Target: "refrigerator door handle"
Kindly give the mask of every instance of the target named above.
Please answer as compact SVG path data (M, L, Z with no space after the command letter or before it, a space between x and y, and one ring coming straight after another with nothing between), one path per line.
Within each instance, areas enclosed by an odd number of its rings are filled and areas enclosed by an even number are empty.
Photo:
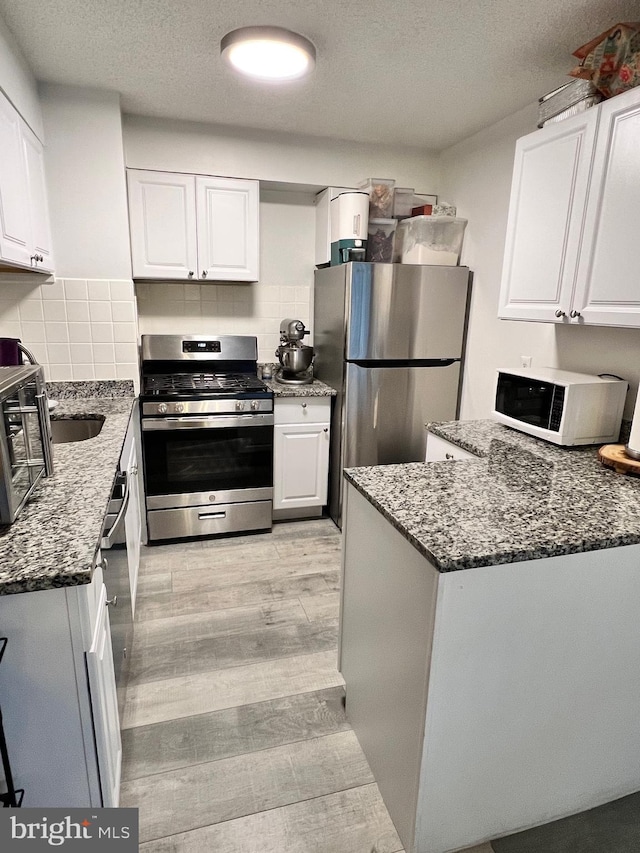
M382 360L364 360L360 359L352 360L347 360L347 364L352 364L366 368L397 368L420 367L444 367L461 362L461 358L446 358L444 359L422 359L402 360L398 359Z

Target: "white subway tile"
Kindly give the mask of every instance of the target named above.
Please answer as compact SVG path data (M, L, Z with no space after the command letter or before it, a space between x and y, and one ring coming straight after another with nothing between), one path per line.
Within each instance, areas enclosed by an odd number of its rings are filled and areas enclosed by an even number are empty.
M111 303L107 301L89 301L89 311L91 322L110 322L112 318L111 309Z
M96 380L105 380L118 378L116 374L116 366L114 363L106 364L100 364L96 363L94 366L95 376Z
M110 282L106 280L87 280L88 296L89 300L98 301L96 300L105 301L110 300Z
M72 366L69 364L50 364L45 371L45 378L51 381L70 381L73 379Z
M218 297L218 289L216 285L210 284L201 284L200 287L200 297L201 301L217 301Z
M45 343L41 342L36 342L28 346L29 349L34 356L37 362L41 364L48 364L48 358L47 347Z
M133 300L134 296L133 282L126 280L110 281L110 297L112 301L121 300Z
M48 343L58 344L59 343L65 343L69 341L68 327L66 322L47 322L45 325L45 336Z
M183 284L184 290L184 299L187 301L200 301L200 285L196 284Z
M137 343L137 333L136 324L132 322L125 322L121 323L117 322L113 324L113 336L115 342L128 343Z
M94 366L91 362L86 364L71 364L72 372L72 379L79 381L86 381L95 379L95 371Z
M137 346L133 343L115 343L115 359L116 363L132 363L136 361L138 356Z
M92 338L91 333L91 327L89 323L81 322L69 322L68 325L69 340L73 343L84 343L91 342Z
M139 372L138 363L122 363L120 364L116 364L116 375L118 379L137 379Z
M43 302L43 312L45 321L62 322L66 322L67 318L66 312L66 308L64 300L48 300Z
M71 322L89 322L89 303L86 301L68 301L66 303L67 320Z
M304 302L309 300L310 292L310 287L306 286L296 286L295 291L295 297L296 301L300 302Z
M64 282L64 292L67 300L88 300L88 295L87 283L85 280L77 279L66 279Z
M33 285L21 286L20 289L21 293L18 298L22 301L31 300L42 300L42 289L48 285L31 284Z
M93 354L92 345L89 343L80 343L78 344L70 344L70 359L72 364L89 363L93 362Z
M41 322L44 320L43 305L41 300L30 300L20 303L19 310L20 319L23 323L25 321L32 322Z
M0 300L0 323L9 322L20 322L20 314L18 304L13 301L5 300Z
M64 300L64 287L62 279L57 279L49 284L43 284L41 287L41 298L44 300Z
M23 325L19 322L8 322L2 321L0 324L0 331L3 337L23 338Z
M21 324L21 333L17 336L21 336L26 346L29 346L30 343L42 343L46 340L44 323L34 322L25 322Z
M114 363L115 360L114 345L107 343L93 343L93 359L95 364L103 364Z
M49 363L58 365L65 364L70 364L70 349L69 344L63 343L49 343L48 341L46 348Z
M113 325L110 323L91 323L91 335L93 343L112 343L114 338L113 333Z
M118 322L135 322L136 318L135 306L133 302L119 301L115 301L111 303L112 320Z

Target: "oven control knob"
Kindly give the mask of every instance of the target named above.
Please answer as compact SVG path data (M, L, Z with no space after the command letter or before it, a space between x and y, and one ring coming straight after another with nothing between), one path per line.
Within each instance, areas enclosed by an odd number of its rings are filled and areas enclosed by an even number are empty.
M166 403L161 403L159 404L158 405L157 410L159 414L164 414L167 412L167 408L168 408Z
M245 402L242 400L237 400L236 403L235 407L237 411L243 411L245 408Z
M178 413L182 413L184 410L184 406L182 403L179 403L175 404L175 411Z
M258 400L253 400L251 403L251 410L254 411L258 411L260 407L260 404Z

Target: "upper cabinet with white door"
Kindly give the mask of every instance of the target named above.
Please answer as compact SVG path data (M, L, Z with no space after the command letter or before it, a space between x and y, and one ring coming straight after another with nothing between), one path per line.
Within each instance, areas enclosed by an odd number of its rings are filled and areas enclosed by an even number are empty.
M256 281L259 275L259 185L256 181L129 169L127 173L133 273L134 278L181 280Z
M640 204L640 89L618 96L571 119L548 126L521 139L517 142L507 231L499 312L501 318L566 323L640 327L640 294L633 257L635 214Z
M0 263L47 273L53 272L54 267L44 168L43 146L9 101L0 92Z

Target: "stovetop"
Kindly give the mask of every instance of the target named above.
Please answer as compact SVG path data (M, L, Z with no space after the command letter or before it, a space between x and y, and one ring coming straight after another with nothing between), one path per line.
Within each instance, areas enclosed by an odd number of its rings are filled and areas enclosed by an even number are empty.
M156 398L161 396L199 399L226 396L243 395L270 391L267 387L256 375L241 373L188 372L190 373L171 373L147 374L142 377L142 396Z

